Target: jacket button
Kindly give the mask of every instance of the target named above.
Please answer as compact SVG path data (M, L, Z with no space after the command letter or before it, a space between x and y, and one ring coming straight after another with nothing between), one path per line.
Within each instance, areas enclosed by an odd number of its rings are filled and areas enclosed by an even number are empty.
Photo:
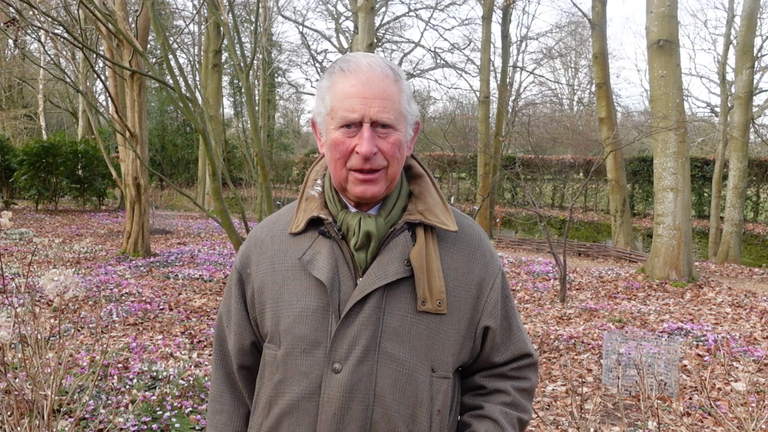
M341 364L337 362L336 362L332 364L331 369L334 374L340 374L343 368Z
M428 304L427 303L426 299L421 299L420 304L423 308L424 307Z
M410 260L408 259L407 258L404 262L405 267L410 268L411 266L412 265Z

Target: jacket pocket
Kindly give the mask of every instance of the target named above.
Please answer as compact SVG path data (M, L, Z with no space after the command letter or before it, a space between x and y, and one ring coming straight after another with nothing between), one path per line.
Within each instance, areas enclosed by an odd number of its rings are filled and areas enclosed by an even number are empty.
M458 423L458 412L460 391L458 379L451 374L433 372L431 379L431 432L440 432L455 431Z
M273 380L276 374L277 359L279 351L279 348L273 345L265 343L263 346L261 358L255 386L249 422L248 432L255 432L264 430L264 425L266 418L269 396L272 392Z

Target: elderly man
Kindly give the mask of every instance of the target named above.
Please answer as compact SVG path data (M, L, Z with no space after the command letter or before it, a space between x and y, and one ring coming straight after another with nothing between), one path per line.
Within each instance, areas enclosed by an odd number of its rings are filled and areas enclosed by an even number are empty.
M374 54L354 53L342 57L330 66L318 84L316 104L311 125L321 156L309 170L297 200L263 221L253 230L237 256L216 321L208 431L327 432L396 431L523 431L529 422L537 379L538 360L517 313L499 258L482 230L467 216L449 207L427 169L411 154L421 125L412 92L401 69Z

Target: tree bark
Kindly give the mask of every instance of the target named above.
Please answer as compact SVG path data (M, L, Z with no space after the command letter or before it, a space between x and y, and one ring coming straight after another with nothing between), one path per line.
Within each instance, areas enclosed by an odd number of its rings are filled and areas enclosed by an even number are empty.
M206 200L220 218L220 224L227 234L235 250L239 250L243 239L237 231L226 205L223 195L222 183L223 155L226 134L223 119L223 44L224 38L220 23L216 18L217 11L209 4L206 31L204 38L203 66L202 77L204 116L206 120L205 136L201 138L201 145L207 159Z
M608 56L606 8L608 0L593 0L592 4L591 33L593 56L593 66L595 78L595 95L599 125L604 152L608 185L608 196L612 233L613 246L637 250L633 235L631 213L627 188L626 171L622 145L618 136L618 127L616 110L614 101L610 76L610 68Z
M78 107L77 118L78 122L77 135L78 140L87 139L95 137L95 126L92 124L87 105L88 102L87 97L90 88L89 71L90 69L86 49L80 50L80 56L78 60L78 68L77 75L80 92L78 94ZM78 12L81 22L86 22L87 18L82 10Z
M720 245L720 222L722 195L722 181L726 151L728 144L728 118L730 110L730 86L727 79L728 58L732 42L732 31L735 15L734 0L729 0L728 5L726 24L724 31L721 56L718 66L718 72L720 96L720 109L718 121L718 130L719 140L716 152L712 183L708 246L708 257L711 261L717 256Z
M79 140L92 138L95 134L95 129L91 123L87 110L87 105L86 93L89 86L89 81L88 76L89 68L85 52L81 52L78 67L78 82L80 87L81 93L78 94L78 120L77 137Z
M352 47L352 52L368 52L373 53L375 50L375 0L350 0L351 7L355 20L355 33L353 38Z
M198 168L196 190L195 198L202 207L209 211L212 210L209 179L210 173L207 155L205 147L205 138L201 136L198 141ZM205 73L201 71L201 78L204 77Z
M126 141L127 149L121 153L121 166L125 199L126 217L121 252L129 255L145 257L151 255L150 242L149 205L148 192L148 174L147 165L149 161L148 148L147 108L145 77L136 72L128 70L124 72L125 80L125 116L127 137ZM135 38L142 50L146 50L148 44L150 27L150 17L148 8L142 5L135 23ZM122 57L134 70L144 70L143 59L128 43L122 43ZM116 10L122 12L124 17L128 17L126 0L116 0ZM130 28L129 22L121 22L124 30Z
M266 158L271 165L274 160L274 138L276 107L276 74L273 53L273 39L271 27L272 13L271 0L262 0L262 5L260 13L260 44L261 56L259 66L259 120L261 140L267 150Z
M477 211L475 218L478 223L486 232L490 238L492 234L492 210L490 206L491 178L491 161L492 157L490 121L490 75L491 53L491 34L493 19L494 0L483 0L482 31L480 61L480 90L478 100L478 135L477 158L478 162L477 175L477 190L475 198L475 204Z
M223 104L223 89L222 85L223 75L222 58L223 35L221 28L213 13L209 12L207 17L203 44L202 69L200 73L203 96L203 103L206 108L204 115L211 127L205 129L210 131L209 141L212 148L213 158L208 158L205 146L205 137L201 137L199 157L201 157L198 175L204 175L203 187L198 189L199 199L202 205L209 211L216 207L214 203L219 198L216 194L221 194L222 183L221 172L222 168L221 163L225 138L225 131L222 114Z
M249 132L259 177L260 198L261 204L257 211L257 218L260 219L272 213L274 208L268 168L265 152L265 146L261 139L256 98L252 82L252 60L254 56L247 53L244 45L239 37L238 20L233 12L231 22L226 12L219 8L220 3L215 0L206 0L210 9L215 11L217 21L221 26L229 49L230 59L241 83L249 122ZM232 1L228 1L229 7L233 9Z
M696 271L693 262L691 207L690 164L687 142L686 114L684 108L679 45L678 0L647 0L647 17L646 32L648 51L650 94L650 105L652 117L654 180L654 219L653 240L650 254L645 266L645 272L654 279L663 279L689 281L696 278Z
M735 89L733 105L733 117L730 136L729 167L727 187L726 204L721 243L716 259L717 264L726 262L740 264L743 235L747 180L748 180L748 152L750 127L753 117L753 107L755 60L754 46L760 5L760 0L744 0L739 31L737 38L735 74Z
M511 45L510 30L512 11L516 0L503 0L501 27L501 66L498 87L498 99L494 127L492 150L490 199L488 209L489 213L496 218L491 225L490 237L493 238L493 226L500 227L503 214L496 211L496 198L501 170L502 144L504 138L509 108L510 93L509 88L509 66L511 54Z
M208 162L204 137L200 136L198 140L198 166L195 199L204 209L210 211L212 207L209 200L210 194L208 183ZM201 83L201 88L206 81L205 74L206 69L205 50L204 44L207 31L207 27L210 23L208 20L209 15L201 13L197 15L198 19L198 25L201 31L197 32L198 36L195 40L195 45L193 49L200 60L200 64L197 70L193 69L192 74L193 81ZM205 1L203 1L201 7L207 7ZM201 91L204 96L204 89Z
M39 64L40 62L38 81L38 92L37 96L38 106L38 118L41 130L42 139L47 140L48 136L45 109L45 83L46 59L45 57L48 32L42 31L40 38L40 49Z

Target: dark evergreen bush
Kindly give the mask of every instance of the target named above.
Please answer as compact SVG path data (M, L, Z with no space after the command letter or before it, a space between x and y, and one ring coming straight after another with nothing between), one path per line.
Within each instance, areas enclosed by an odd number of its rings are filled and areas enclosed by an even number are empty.
M33 201L37 211L40 204L53 204L56 209L60 199L67 196L77 200L82 206L92 202L100 206L107 197L112 186L111 176L98 148L90 142L68 140L60 134L45 140L38 140L26 144L18 150L17 169L13 178L22 196Z
M47 140L40 140L27 143L19 149L19 155L17 161L18 167L14 176L14 180L22 196L33 201L37 212L41 203L46 204L53 203L56 208L59 201L66 194L66 165L65 161L66 141L60 137L54 137Z
M65 154L65 175L67 195L77 201L84 207L89 204L95 205L96 209L100 207L108 197L114 184L108 168L98 147L92 142L82 140L80 141L70 141L66 143Z
M7 209L13 204L13 198L12 179L16 170L16 163L17 151L15 147L11 144L10 139L5 136L0 135L0 192L2 195L2 199L3 207Z

